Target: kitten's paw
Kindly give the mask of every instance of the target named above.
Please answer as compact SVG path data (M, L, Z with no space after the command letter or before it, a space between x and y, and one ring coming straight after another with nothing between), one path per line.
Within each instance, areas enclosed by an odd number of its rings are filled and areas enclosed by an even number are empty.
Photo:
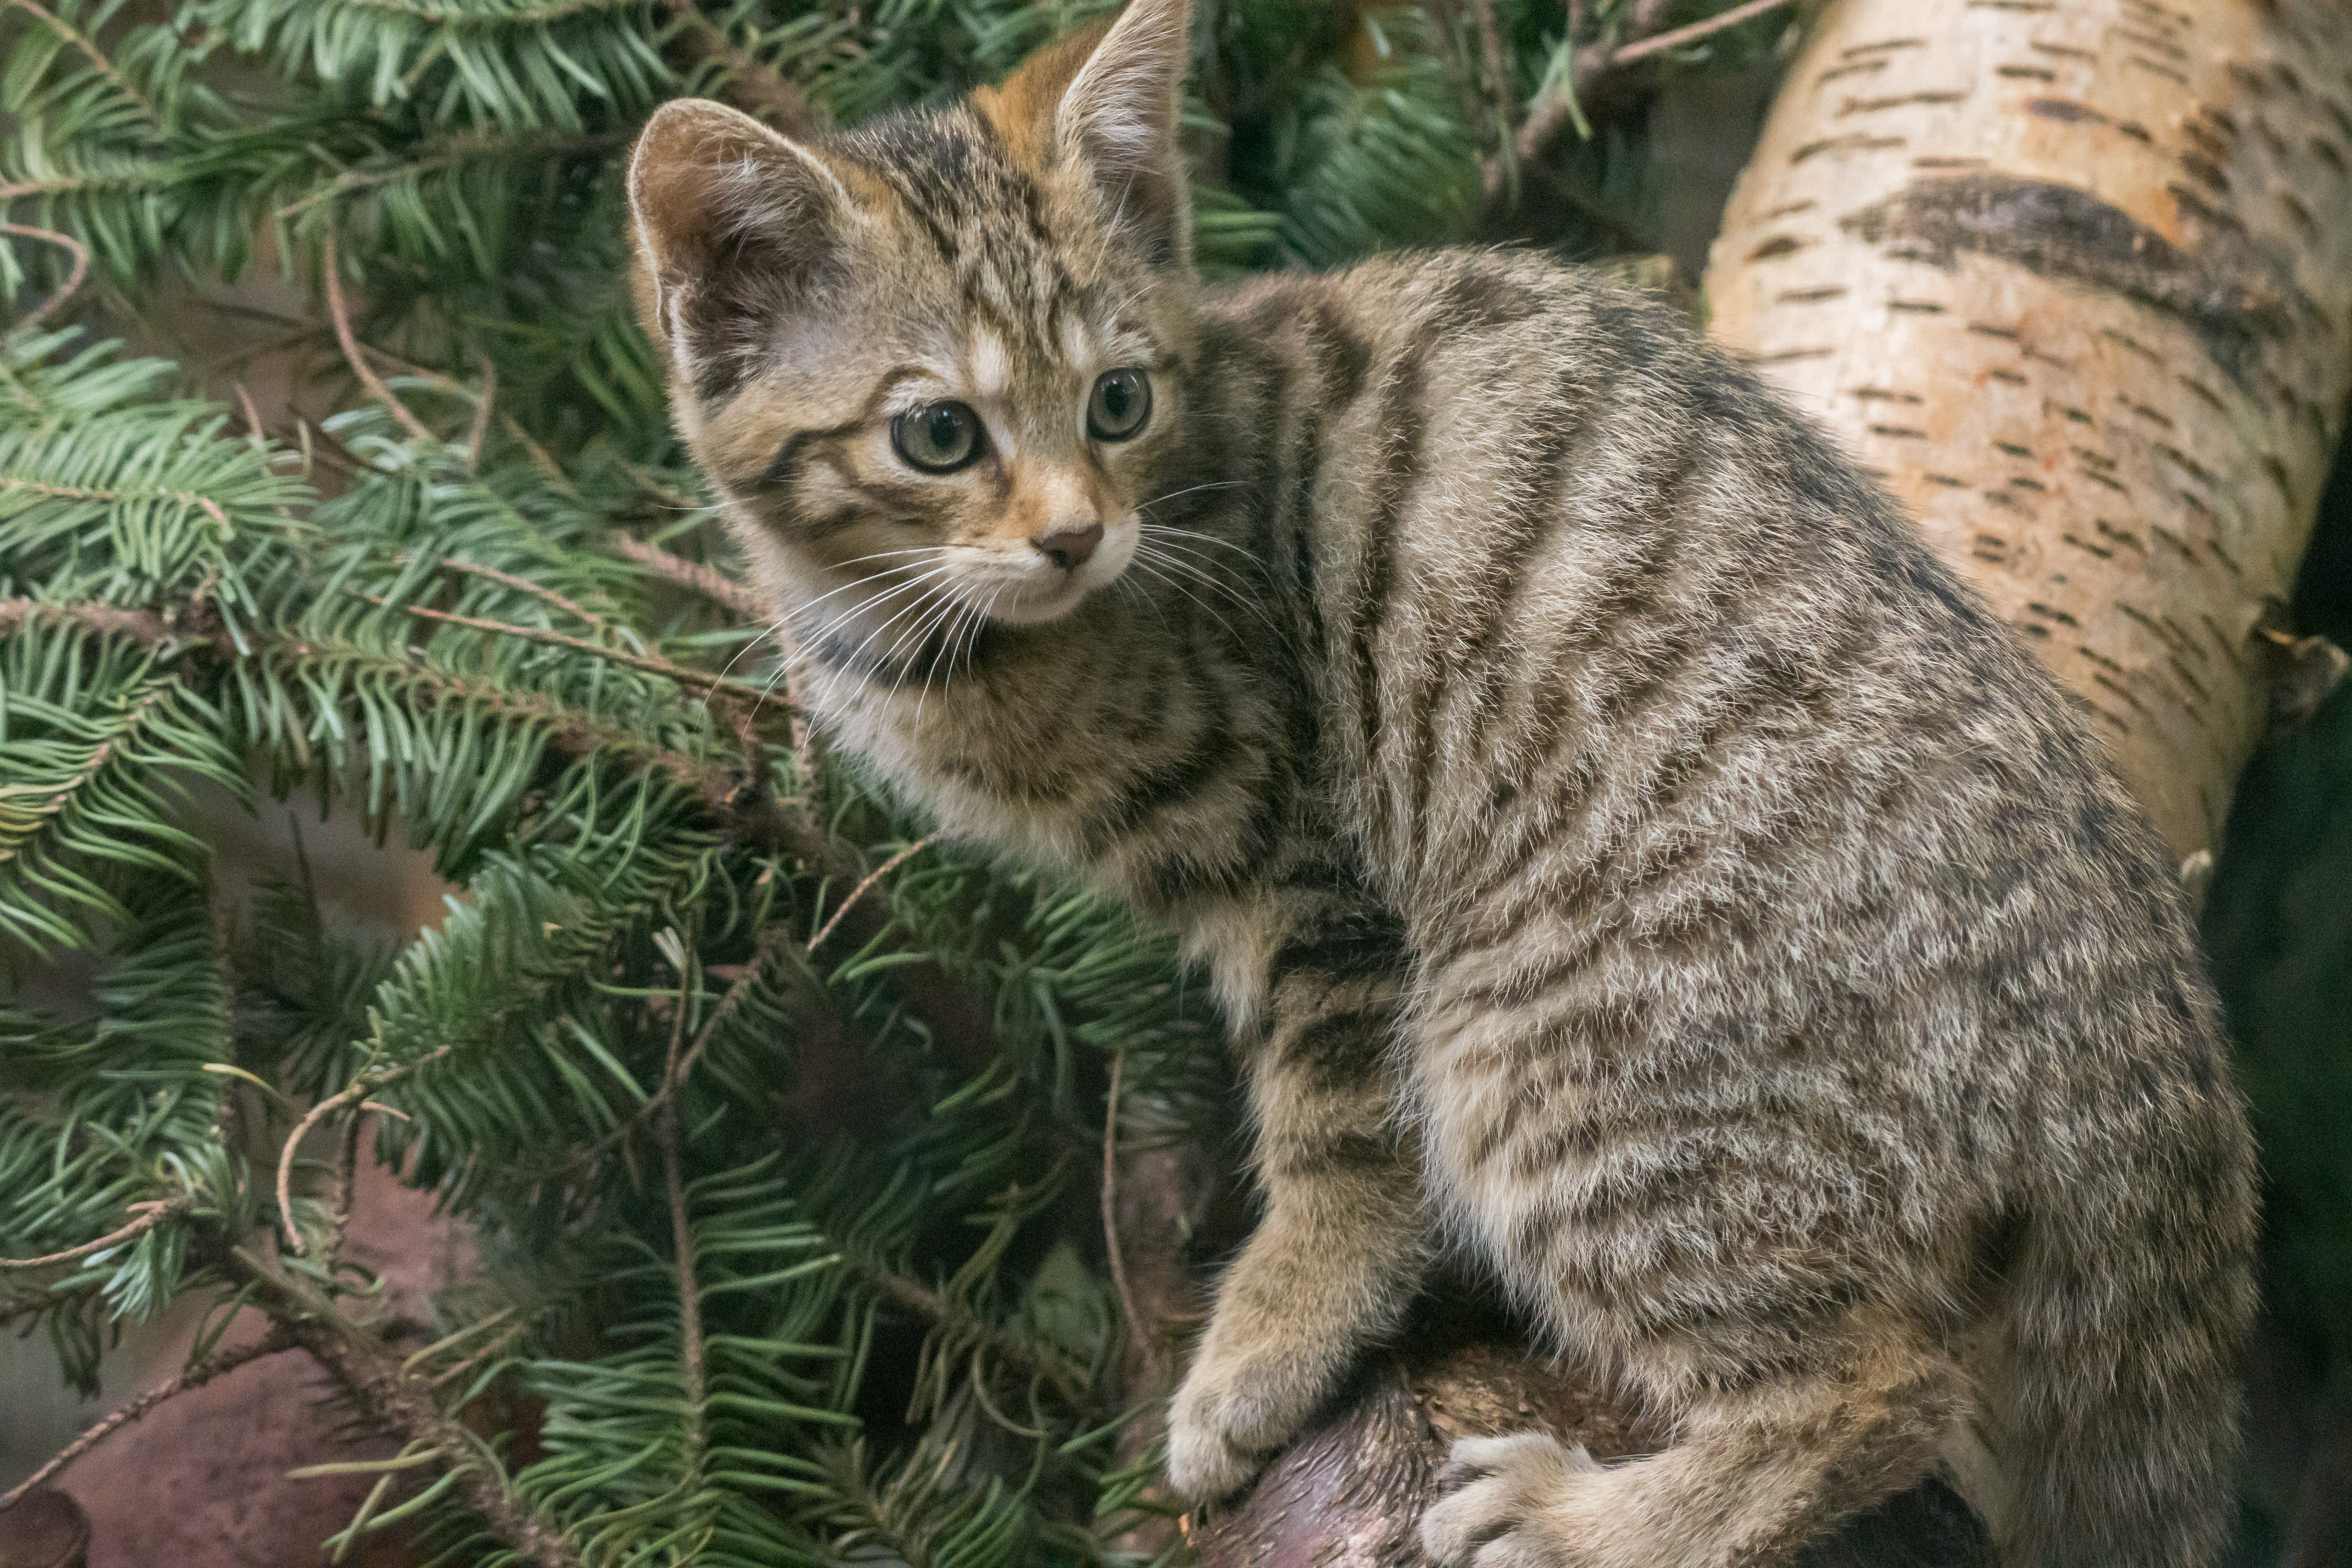
M1324 1391L1321 1368L1305 1367L1276 1358L1222 1354L1213 1342L1196 1362L1174 1396L1170 1415L1168 1476L1172 1490L1198 1501L1213 1501L1231 1495L1248 1484L1274 1454L1293 1436L1316 1408Z
M1421 1533L1423 1549L1433 1561L1451 1568L1570 1568L1572 1559L1545 1514L1570 1500L1582 1478L1602 1474L1604 1468L1580 1447L1564 1444L1547 1432L1527 1432L1500 1436L1459 1439L1452 1447L1445 1479L1454 1489L1423 1516Z

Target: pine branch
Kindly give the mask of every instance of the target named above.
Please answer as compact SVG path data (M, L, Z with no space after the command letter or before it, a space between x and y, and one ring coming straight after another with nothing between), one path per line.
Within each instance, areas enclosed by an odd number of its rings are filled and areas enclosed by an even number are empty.
M724 71L723 94L730 103L787 135L811 135L821 128L801 88L735 45L723 29L698 13L691 0L668 0L677 20L676 40L691 65L715 65Z

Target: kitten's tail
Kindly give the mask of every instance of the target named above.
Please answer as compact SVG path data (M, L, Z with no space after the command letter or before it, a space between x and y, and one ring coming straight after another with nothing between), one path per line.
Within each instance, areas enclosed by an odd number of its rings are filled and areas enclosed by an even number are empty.
M2006 1504L1993 1525L2011 1568L2210 1568L2233 1525L2233 1481L2239 1446L2238 1352L2253 1312L2252 1162L2223 1129L2204 1172L2118 1168L2068 1184L2028 1222L2010 1283L2005 1390L1985 1389Z

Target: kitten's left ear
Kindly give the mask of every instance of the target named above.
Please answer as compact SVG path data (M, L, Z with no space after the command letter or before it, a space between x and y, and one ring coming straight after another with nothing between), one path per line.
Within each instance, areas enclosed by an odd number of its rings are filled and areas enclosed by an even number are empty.
M1086 168L1113 221L1158 266L1190 266L1190 224L1183 157L1176 142L1180 100L1189 58L1190 0L1131 0L1107 31L1066 38L1027 63L996 93L990 111L1014 121L1048 160Z

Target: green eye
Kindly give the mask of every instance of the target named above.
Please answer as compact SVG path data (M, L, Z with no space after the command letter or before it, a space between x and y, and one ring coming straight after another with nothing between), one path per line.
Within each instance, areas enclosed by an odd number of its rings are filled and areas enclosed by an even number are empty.
M1104 373L1094 384L1087 405L1087 427L1090 435L1099 440L1115 441L1126 439L1139 432L1148 418L1151 408L1150 384L1143 369L1125 366Z
M961 402L945 401L925 405L898 416L892 425L893 444L898 454L910 465L926 472L945 473L962 468L978 457L983 448L982 424L973 410Z

